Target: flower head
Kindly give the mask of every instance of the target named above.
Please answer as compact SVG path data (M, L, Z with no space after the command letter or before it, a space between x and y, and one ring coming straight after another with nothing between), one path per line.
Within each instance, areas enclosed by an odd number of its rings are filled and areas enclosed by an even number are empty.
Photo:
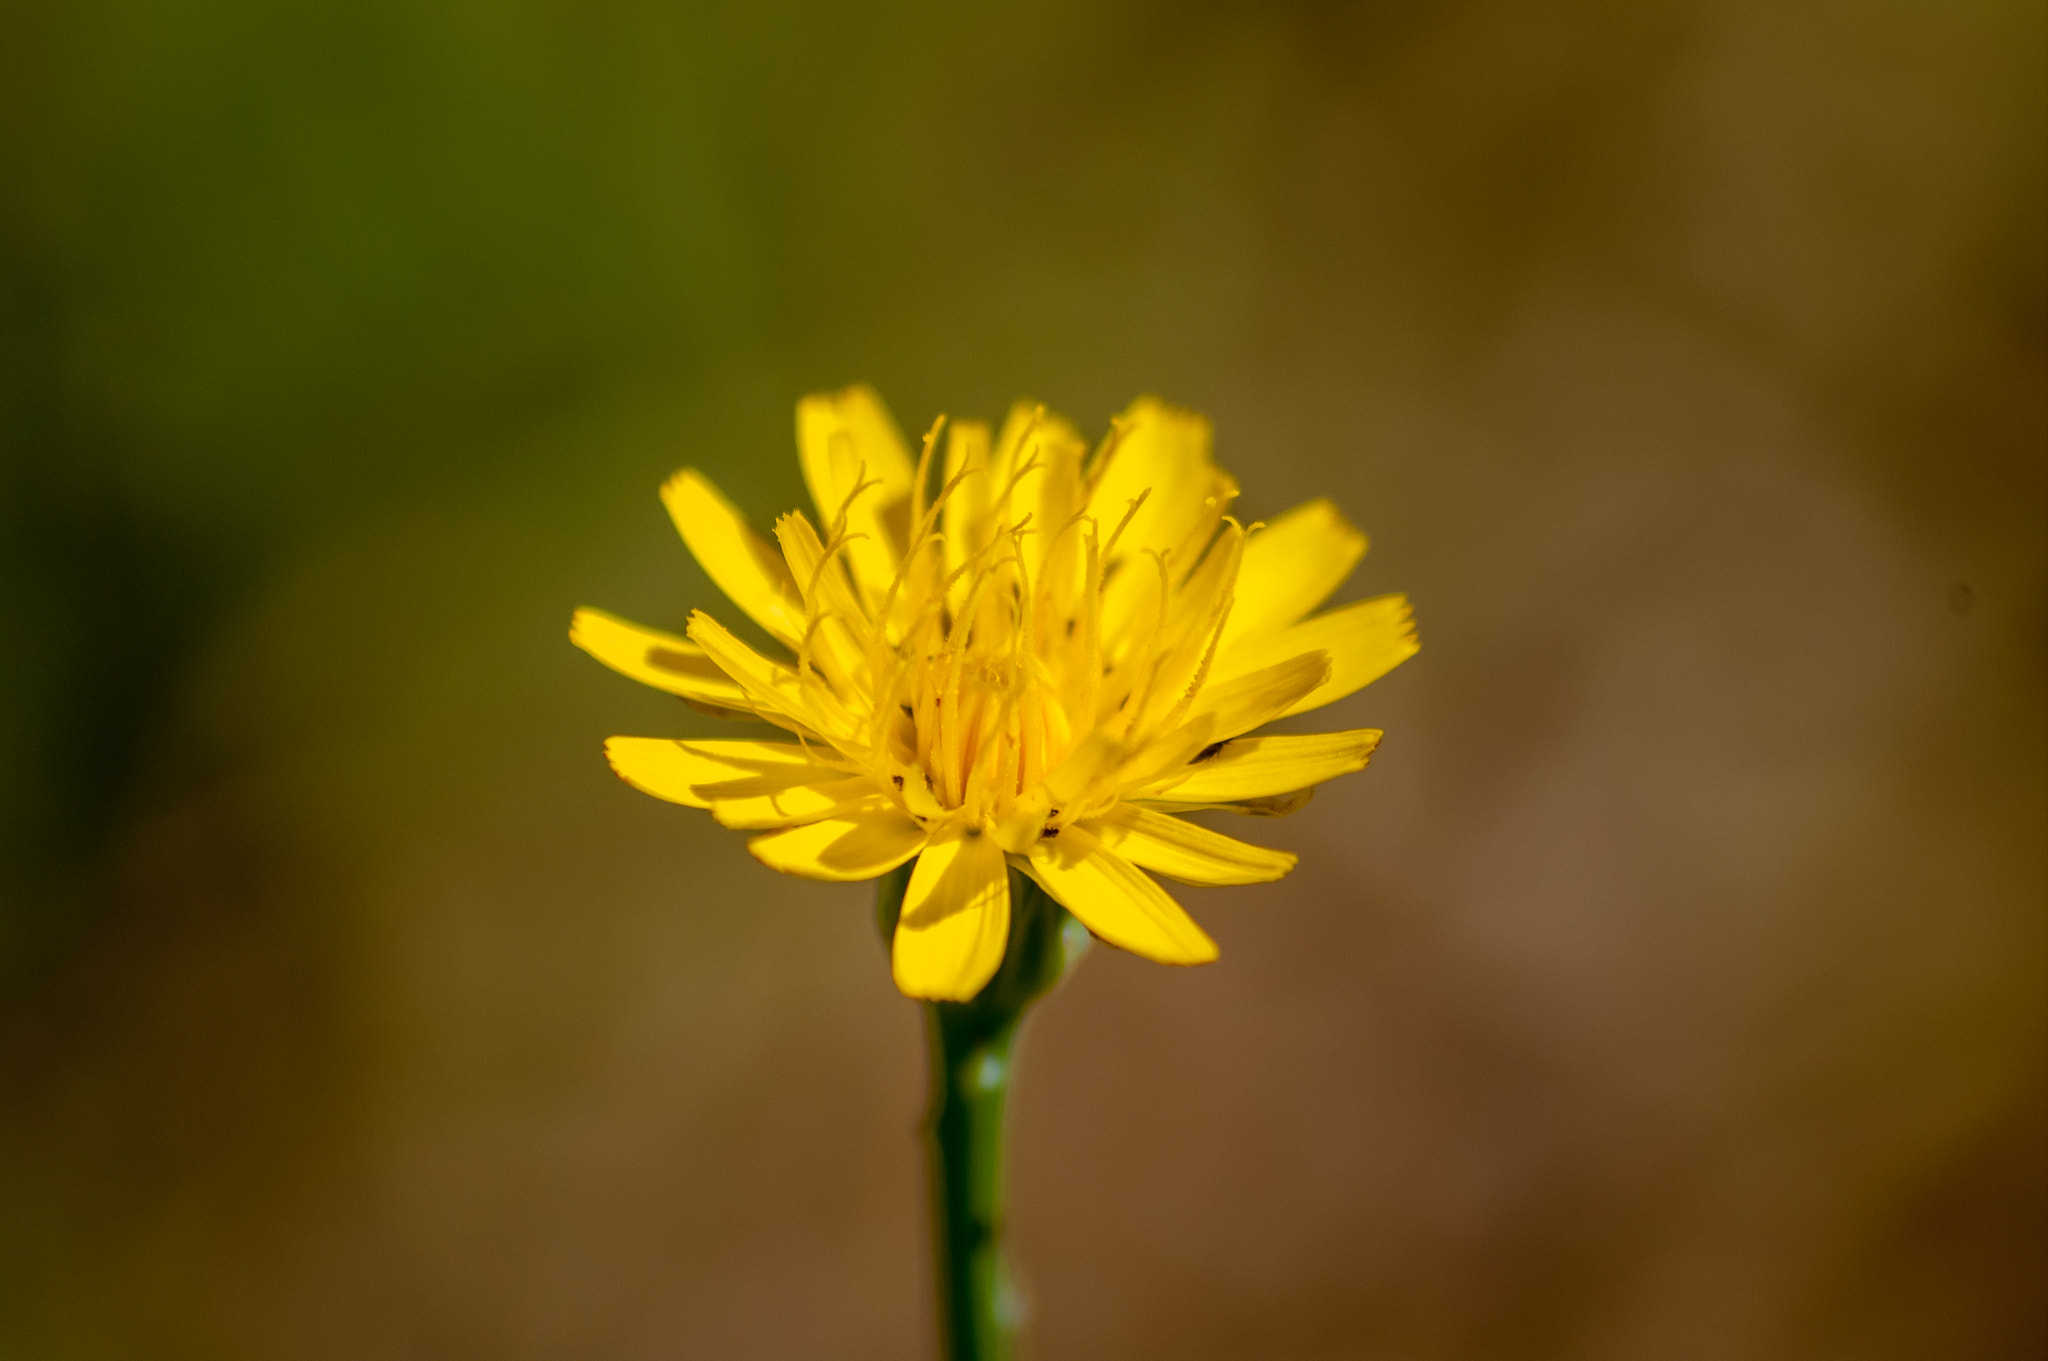
M1349 695L1416 652L1406 600L1389 595L1314 614L1365 551L1365 539L1326 501L1311 501L1265 526L1243 526L1229 514L1238 486L1211 461L1208 422L1148 398L1133 404L1093 453L1063 419L1020 404L997 434L981 423L935 423L915 457L872 391L858 387L798 404L797 443L817 522L794 510L777 520L771 547L698 471L681 470L661 490L681 535L710 578L788 654L767 658L700 610L681 639L589 609L576 613L570 639L610 667L719 715L761 718L790 734L786 741L612 737L605 746L612 767L633 786L751 832L750 851L774 870L828 881L876 878L914 859L891 952L896 983L911 997L967 1000L995 973L1009 932L1009 868L1020 869L1103 940L1162 963L1213 960L1217 947L1146 871L1195 885L1277 880L1296 857L1241 842L1175 815L1204 808L1271 815L1298 809L1319 782L1364 767L1380 732L1247 736L1263 724Z

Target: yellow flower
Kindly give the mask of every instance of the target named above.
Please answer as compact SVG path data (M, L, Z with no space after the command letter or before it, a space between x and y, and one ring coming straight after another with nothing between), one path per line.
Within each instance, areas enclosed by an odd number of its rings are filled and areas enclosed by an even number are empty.
M685 543L722 591L790 655L769 659L700 610L681 639L589 609L576 612L570 639L608 666L716 714L766 719L793 742L612 737L605 748L616 773L635 787L752 832L749 850L771 869L827 881L874 879L915 858L893 942L893 976L904 994L931 999L971 999L998 968L1009 933L1009 868L1020 869L1104 941L1165 964L1211 961L1217 947L1147 872L1195 885L1259 883L1284 876L1295 856L1247 844L1174 815L1204 808L1273 815L1300 808L1317 783L1364 766L1381 733L1370 729L1309 736L1246 736L1264 723L1348 696L1417 651L1405 598L1384 596L1313 615L1365 551L1365 539L1322 499L1248 530L1227 514L1238 488L1212 461L1207 420L1146 398L1132 405L1093 456L1065 420L1020 404L993 439L987 425L959 422L946 429L942 476L930 475L944 419L933 426L916 461L876 395L860 386L798 404L797 446L819 523L794 510L777 521L772 548L700 472L683 469L661 491Z

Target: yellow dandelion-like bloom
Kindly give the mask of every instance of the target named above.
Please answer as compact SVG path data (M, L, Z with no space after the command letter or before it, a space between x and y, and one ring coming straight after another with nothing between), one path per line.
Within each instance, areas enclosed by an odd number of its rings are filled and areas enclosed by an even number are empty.
M576 612L570 639L610 667L716 714L763 719L791 734L791 742L612 737L605 748L614 770L634 787L758 834L747 844L768 867L826 881L875 879L914 859L891 949L895 982L912 998L971 999L999 968L1010 928L1009 869L1021 870L1102 940L1163 964L1207 963L1218 949L1151 874L1201 886L1274 881L1297 857L1244 843L1175 815L1205 808L1271 815L1300 808L1318 783L1365 766L1381 732L1247 736L1264 724L1350 695L1417 651L1406 599L1390 595L1312 614L1346 578L1367 544L1328 501L1317 500L1249 529L1228 515L1238 485L1212 462L1209 422L1149 398L1134 403L1093 453L1063 419L1020 404L993 438L987 425L958 421L945 430L942 473L931 475L944 420L934 425L916 459L874 392L862 387L803 399L797 410L798 453L819 522L795 510L777 520L771 547L699 471L683 469L661 491L683 539L714 583L790 655L772 660L700 610L681 639L589 609Z

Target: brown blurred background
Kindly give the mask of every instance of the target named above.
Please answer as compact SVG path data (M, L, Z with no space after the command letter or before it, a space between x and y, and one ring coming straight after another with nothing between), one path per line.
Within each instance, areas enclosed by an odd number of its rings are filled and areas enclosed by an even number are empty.
M0 1355L25 1358L898 1358L926 1353L918 1013L892 991L864 889L776 878L703 817L627 791L599 759L605 735L706 733L712 725L571 650L569 609L594 603L671 628L712 597L653 496L674 466L700 463L762 522L799 501L790 412L804 390L872 380L910 427L1038 396L1091 428L1147 390L1209 412L1255 516L1327 492L1375 537L1352 593L1410 592L1425 650L1330 716L1390 734L1374 765L1263 832L1304 859L1282 886L1182 895L1224 946L1217 966L1176 972L1099 951L1031 1023L1017 1107L1017 1227L1039 1358L2038 1358L2048 1333L2048 9L2037 3L1618 3L921 6L8 0L0 31L0 961Z

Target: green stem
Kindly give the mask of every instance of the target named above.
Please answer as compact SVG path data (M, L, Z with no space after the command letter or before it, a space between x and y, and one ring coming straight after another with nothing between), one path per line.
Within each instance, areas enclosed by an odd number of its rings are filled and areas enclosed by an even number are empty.
M1012 870L1010 934L1003 963L984 990L968 1003L926 1003L927 1031L932 1055L931 1096L923 1131L928 1148L939 1326L944 1356L950 1361L1010 1361L1023 1303L1002 1251L1006 1196L1005 1111L1019 1026L1029 1005L1056 984L1089 943L1087 931L1027 877ZM909 872L907 866L879 882L877 912L885 940L893 934Z
M1004 1253L1005 1185L1004 1113L1010 1086L1012 1054L1021 1012L990 1028L950 1004L926 1004L933 1058L932 1091L924 1129L929 1151L937 1289L946 1356L955 1361L1010 1361L1019 1302Z

